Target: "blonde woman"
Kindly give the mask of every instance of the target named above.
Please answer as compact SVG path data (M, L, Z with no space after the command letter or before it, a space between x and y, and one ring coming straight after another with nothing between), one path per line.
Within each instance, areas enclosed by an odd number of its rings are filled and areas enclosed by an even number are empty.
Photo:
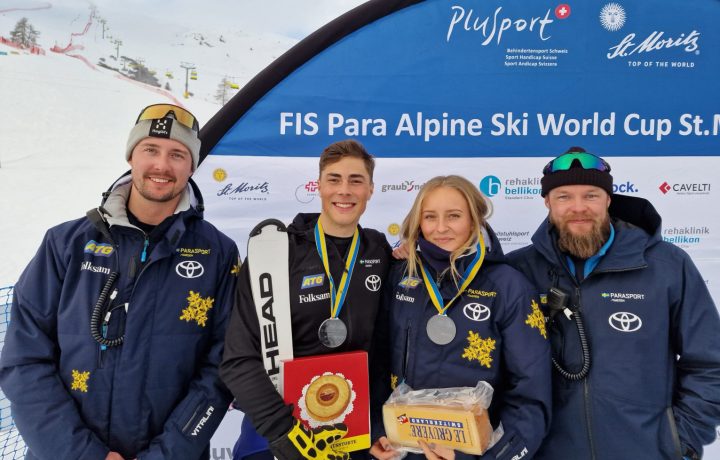
M530 459L540 444L549 423L551 392L551 363L543 316L531 287L522 274L507 265L498 240L486 221L489 211L488 203L475 186L461 176L439 176L430 180L423 186L403 223L402 234L409 253L406 261L395 265L390 274L387 286L390 290L380 313L386 315L386 333L390 375L383 387L374 389L374 405L384 401L397 383L404 382L414 389L473 386L483 379L494 387L494 394L489 413L494 428L502 423L504 436L481 457L487 459ZM393 458L397 453L382 434L382 426L376 423L371 454L381 460ZM447 452L424 449L428 458L448 458ZM473 457L456 451L456 459Z

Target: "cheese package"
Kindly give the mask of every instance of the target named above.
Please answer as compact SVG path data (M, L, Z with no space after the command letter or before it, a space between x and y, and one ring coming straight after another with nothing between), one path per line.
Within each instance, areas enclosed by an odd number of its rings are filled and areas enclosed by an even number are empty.
M387 437L393 445L401 450L416 451L419 447L418 441L422 440L430 444L442 445L468 454L481 455L491 446L493 438L493 429L490 423L487 411L492 397L493 388L485 382L479 382L476 387L433 389L413 391L406 385L399 386L383 406L383 419Z

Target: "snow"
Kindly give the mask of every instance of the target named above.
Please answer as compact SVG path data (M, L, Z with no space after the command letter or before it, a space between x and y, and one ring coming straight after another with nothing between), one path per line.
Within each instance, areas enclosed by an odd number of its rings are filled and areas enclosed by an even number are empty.
M361 0L258 0L189 2L182 0L172 2L172 8L138 1L124 2L99 1L94 3L94 13L89 2L77 1L49 2L18 0L0 4L0 36L8 37L16 22L24 16L39 33L39 45L47 51L44 56L31 55L0 43L0 248L4 260L0 267L0 287L13 284L34 254L48 228L64 221L77 218L100 203L101 195L115 179L129 168L123 157L127 135L140 109L153 103L179 101L205 123L222 106L214 98L221 79L228 76L241 86L302 38L335 17L360 4ZM142 61L149 69L154 70L161 84L170 83L171 92L130 81L115 72L95 65L101 57L121 68L114 58L116 50L107 35L122 41L119 55ZM195 96L183 99L185 71L180 67L182 62L195 64L199 79L189 81L189 89ZM69 54L82 56L84 60L48 51L54 44L62 48L72 43L75 48ZM105 40L100 19L106 20ZM164 77L169 70L174 78Z

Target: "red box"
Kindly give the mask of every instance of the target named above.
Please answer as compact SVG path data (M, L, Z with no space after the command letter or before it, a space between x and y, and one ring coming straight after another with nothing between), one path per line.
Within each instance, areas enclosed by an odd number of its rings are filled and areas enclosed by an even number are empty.
M295 405L293 415L312 428L324 425L343 423L349 428L346 436L332 445L336 450L349 452L370 448L369 383L367 352L357 351L299 358L283 362L284 402Z

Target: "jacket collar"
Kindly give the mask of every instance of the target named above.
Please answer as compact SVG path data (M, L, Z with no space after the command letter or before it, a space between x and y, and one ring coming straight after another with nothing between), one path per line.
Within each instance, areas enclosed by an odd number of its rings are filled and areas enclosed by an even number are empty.
M609 271L626 270L643 267L647 265L645 250L661 241L661 218L650 202L642 198L613 194L609 211L615 233L614 240L597 265L595 271ZM535 249L549 261L556 265L564 265L564 258L556 247L556 238L552 225L546 217L532 237L532 242Z

